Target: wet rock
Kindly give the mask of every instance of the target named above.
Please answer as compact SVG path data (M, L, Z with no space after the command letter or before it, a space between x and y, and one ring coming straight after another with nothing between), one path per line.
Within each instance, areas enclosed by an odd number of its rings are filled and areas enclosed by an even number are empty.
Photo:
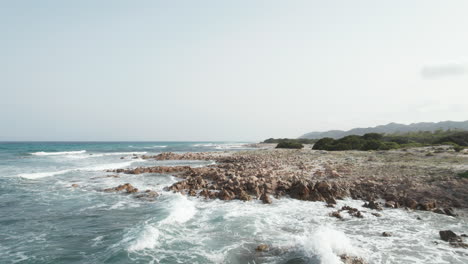
M457 236L453 231L449 230L445 230L443 231L439 231L440 238L445 241L450 242L462 242L462 241L461 237Z
M381 217L382 215L378 213L374 213L376 212L372 213L371 214L377 217Z
M394 201L386 201L384 206L390 208L398 208L397 203Z
M468 244L463 242L450 242L449 245L456 248L464 248L464 249L468 248Z
M71 187L76 188L80 186L77 184L72 184Z
M145 192L140 194L134 197L136 198L149 201L154 201L156 197L160 196L159 195L156 191L150 190L146 190Z
M224 189L223 190L219 192L218 197L221 200L231 200L235 198L235 194L232 192L228 190Z
M310 190L308 186L307 182L303 181L298 181L294 183L290 189L290 196L293 198L301 200L306 200L309 198Z
M104 189L105 192L115 192L126 191L124 192L131 194L129 193L134 193L138 192L138 189L132 186L131 184L127 183L126 184L120 185L116 187L112 188Z
M382 209L382 208L379 203L374 201L370 201L369 203L366 203L362 206L364 207L372 209L381 211Z
M257 246L256 249L257 252L264 252L269 250L269 246L265 244L261 244Z
M361 212L356 208L353 208L349 206L343 206L341 209L341 211L347 211L351 216L359 218L363 218L363 216Z
M392 236L392 233L388 232L383 232L382 235L384 237L388 237Z
M458 215L454 212L453 208L444 208L444 211L446 215L452 216L454 217Z
M326 199L327 206L328 205L332 205L332 206L337 204L337 201L332 197L330 197Z
M260 198L261 201L265 204L271 204L272 202L272 201L268 194L264 193L263 193Z
M404 204L407 208L412 209L417 209L418 204L416 200L409 198L408 198L404 200Z
M343 253L340 257L341 261L345 264L366 264L366 262L361 258L355 256L351 256L344 254Z
M251 196L246 193L246 192L242 190L239 194L238 197L239 200L245 201L249 201L253 198Z
M340 213L339 211L335 211L331 213L330 216L335 217L339 219L343 219L343 218Z
M428 201L424 201L419 205L419 209L427 211L430 211L436 208L437 206L437 204L435 200L432 200Z
M432 211L435 213L440 214L445 214L444 210L439 208L436 209Z

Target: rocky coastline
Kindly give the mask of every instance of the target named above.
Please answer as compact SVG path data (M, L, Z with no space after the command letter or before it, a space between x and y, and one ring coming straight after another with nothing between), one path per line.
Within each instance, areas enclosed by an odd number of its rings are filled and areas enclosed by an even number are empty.
M300 200L325 202L330 206L335 205L337 199L351 198L367 201L370 209L379 210L383 207L431 211L437 213L455 216L454 208L466 208L468 204L468 179L457 177L457 172L468 166L468 155L438 151L436 155L431 147L401 151L390 151L372 152L352 151L334 152L316 151L308 149L296 150L265 149L239 152L175 153L163 153L153 156L140 156L144 159L165 160L212 160L217 164L194 168L187 166L158 166L111 170L107 172L132 174L151 173L172 174L182 179L166 189L176 192L211 199L231 200L236 199L246 201L258 199L267 204L272 202L271 196L278 198L285 196Z

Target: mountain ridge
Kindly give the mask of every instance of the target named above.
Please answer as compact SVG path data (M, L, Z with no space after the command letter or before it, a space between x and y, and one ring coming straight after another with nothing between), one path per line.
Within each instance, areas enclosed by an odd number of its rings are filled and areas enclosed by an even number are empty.
M354 128L346 131L342 130L332 130L321 132L310 132L303 135L298 138L314 139L318 139L328 137L336 139L341 138L345 136L352 135L363 135L367 133L383 133L387 134L398 133L414 132L419 131L435 131L441 129L445 130L450 129L468 130L468 120L466 121L452 121L430 122L424 122L412 123L408 125L392 122L385 125L381 125L373 127L361 128Z

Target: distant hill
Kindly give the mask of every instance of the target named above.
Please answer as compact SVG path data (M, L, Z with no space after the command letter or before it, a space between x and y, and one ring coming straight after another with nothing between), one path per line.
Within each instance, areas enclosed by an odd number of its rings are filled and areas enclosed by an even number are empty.
M298 138L314 139L318 139L328 137L336 139L341 138L345 136L352 135L363 135L367 133L383 133L387 134L400 133L412 132L421 131L435 131L441 129L445 130L449 129L460 130L468 130L468 120L459 122L455 121L446 121L434 123L432 122L428 122L414 123L409 125L394 123L390 123L386 125L382 125L374 127L364 128L355 128L347 131L337 130L332 130L324 132L311 132L303 135Z

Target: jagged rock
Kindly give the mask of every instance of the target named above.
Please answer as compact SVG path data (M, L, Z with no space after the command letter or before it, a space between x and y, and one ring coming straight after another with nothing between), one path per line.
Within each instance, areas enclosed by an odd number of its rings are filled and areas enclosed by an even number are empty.
M326 199L327 206L328 205L336 205L337 203L337 201L332 197L330 197Z
M453 231L449 230L445 230L443 231L439 231L440 238L445 241L450 242L462 242L462 241L461 237L457 236Z
M444 208L445 215L446 214L450 216L454 216L453 217L457 216L457 215L452 208Z
M150 190L146 190L145 192L134 197L136 198L150 201L154 201L155 198L159 196L159 195L156 191Z
M265 244L261 244L256 247L256 251L260 252L264 252L269 250L269 246Z
M263 193L260 198L264 204L271 204L272 202L272 201L268 194L264 193Z
M366 262L361 258L355 256L351 256L344 254L342 255L340 255L340 257L343 263L346 264L366 264Z
M232 192L228 190L224 189L222 190L218 193L218 198L221 200L231 200L235 198L235 194Z
M331 213L330 216L335 217L339 219L343 219L343 218L339 212L340 211L335 211Z
M466 248L464 249L468 248L468 244L463 242L450 242L450 244L449 242L450 246L457 248Z
M431 200L429 201L425 201L420 204L420 208L421 210L430 211L436 208L437 206L437 204L435 200Z
M294 183L290 189L290 195L293 199L294 198L301 200L306 200L309 198L310 190L308 186L307 182L303 181L299 181L295 183Z
M238 199L242 200L243 201L250 201L252 199L250 195L248 195L245 191L241 191L239 195L238 194Z
M379 203L374 201L370 201L369 203L366 203L362 206L364 207L372 209L381 211L382 209L382 208Z
M418 204L417 201L413 200L415 199L407 198L404 202L405 206L411 209L417 209Z
M126 191L126 193L134 193L138 192L138 189L134 187L130 184L129 183L125 183L125 184L117 186L117 187L112 188L104 189L105 192L113 192Z

